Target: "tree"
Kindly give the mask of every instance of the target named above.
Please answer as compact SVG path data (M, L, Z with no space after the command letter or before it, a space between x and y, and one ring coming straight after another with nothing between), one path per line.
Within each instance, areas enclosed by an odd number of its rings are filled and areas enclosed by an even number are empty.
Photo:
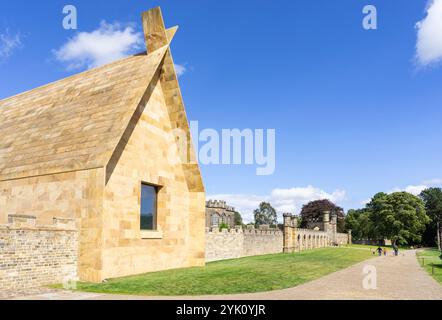
M372 225L370 219L370 212L366 209L362 209L354 210L349 210L345 219L345 225L348 230L352 230L352 239L358 240L373 239L372 230L373 230Z
M441 250L442 242L442 190L441 188L428 188L420 193L420 198L424 201L426 212L431 220L427 227L425 235L428 236L430 243L427 244L434 245L435 241L440 251Z
M345 232L345 219L344 210L340 207L339 207L329 200L324 199L322 200L311 201L307 204L303 206L301 213L301 228L307 228L309 222L318 221L322 221L322 218L325 211L330 211L328 212L337 214L338 218L338 227L337 225L338 232Z
M234 222L235 226L239 226L243 225L243 221L242 217L240 213L235 211L234 214Z
M269 204L271 203L263 202L259 205L259 208L255 210L254 211L255 222L255 226L258 227L261 225L268 225L273 226L277 224L277 215L276 210Z
M366 208L369 213L370 221L370 235L379 239L390 239L395 242L403 244L411 244L420 243L422 239L422 235L426 226L430 220L426 213L425 207L423 201L418 197L406 192L398 192L389 194L381 193L376 194Z

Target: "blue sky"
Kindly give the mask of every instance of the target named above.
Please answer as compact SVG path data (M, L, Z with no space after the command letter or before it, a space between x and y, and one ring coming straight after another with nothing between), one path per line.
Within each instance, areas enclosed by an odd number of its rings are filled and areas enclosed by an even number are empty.
M276 132L276 172L270 176L257 176L255 166L201 166L208 196L224 198L243 211L247 217L261 199L272 201L280 212L287 210L298 211L305 201L328 196L347 209L360 206L376 192L404 189L418 190L419 186L440 185L442 181L442 107L442 67L438 61L438 44L423 49L435 52L431 62L423 66L416 61L417 23L427 17L427 1L412 0L266 1L122 1L46 1L34 2L18 0L0 2L0 35L11 41L9 51L0 51L0 99L85 70L88 66L67 70L67 64L55 53L79 32L91 32L98 29L103 19L115 29L130 27L133 33L141 32L140 12L161 4L167 26L180 25L180 29L172 45L175 62L185 68L180 80L189 119L199 121L199 127L220 130L224 128L274 128ZM376 5L378 13L378 30L362 29L362 8L368 4ZM78 12L78 30L64 30L62 9L67 4L76 5ZM430 23L422 40L442 39L442 30Z

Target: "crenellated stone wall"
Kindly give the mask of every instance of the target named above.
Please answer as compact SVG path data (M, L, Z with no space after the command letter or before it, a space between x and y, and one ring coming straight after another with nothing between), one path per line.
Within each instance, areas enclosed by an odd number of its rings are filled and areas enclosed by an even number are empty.
M37 226L35 216L17 215L9 215L7 225L0 225L0 291L23 289L75 280L77 279L78 242L78 235L75 224L75 220L54 218L52 225Z
M275 229L271 229L265 226L263 226L258 230L251 228L244 230L240 227L228 230L224 228L221 232L218 227L208 228L206 230L206 262L252 256L278 253L282 253L283 243L283 232Z
M281 253L283 252L283 232L279 230L264 227L258 230L251 228L244 230L244 239L243 256L252 256L268 254Z

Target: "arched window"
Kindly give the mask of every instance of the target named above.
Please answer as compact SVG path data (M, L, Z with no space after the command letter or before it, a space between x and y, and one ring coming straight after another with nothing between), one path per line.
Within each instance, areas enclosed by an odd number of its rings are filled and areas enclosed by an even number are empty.
M211 222L212 226L219 225L219 218L218 214L214 213L213 215L212 213Z

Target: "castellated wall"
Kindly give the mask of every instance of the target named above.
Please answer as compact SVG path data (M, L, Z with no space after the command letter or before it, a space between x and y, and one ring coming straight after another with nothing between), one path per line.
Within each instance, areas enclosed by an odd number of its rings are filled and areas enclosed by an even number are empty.
M244 256L252 256L270 254L279 253L283 253L283 232L278 230L256 230L253 229L249 230L244 230Z
M267 230L263 229L259 230L251 229L244 230L240 228L232 229L228 230L224 229L221 231L216 227L206 229L206 262L260 255L283 253L283 232L278 230L269 229Z
M0 291L23 289L73 280L77 279L78 237L74 220L53 218L53 225L37 226L35 216L9 215L8 225L0 225Z

